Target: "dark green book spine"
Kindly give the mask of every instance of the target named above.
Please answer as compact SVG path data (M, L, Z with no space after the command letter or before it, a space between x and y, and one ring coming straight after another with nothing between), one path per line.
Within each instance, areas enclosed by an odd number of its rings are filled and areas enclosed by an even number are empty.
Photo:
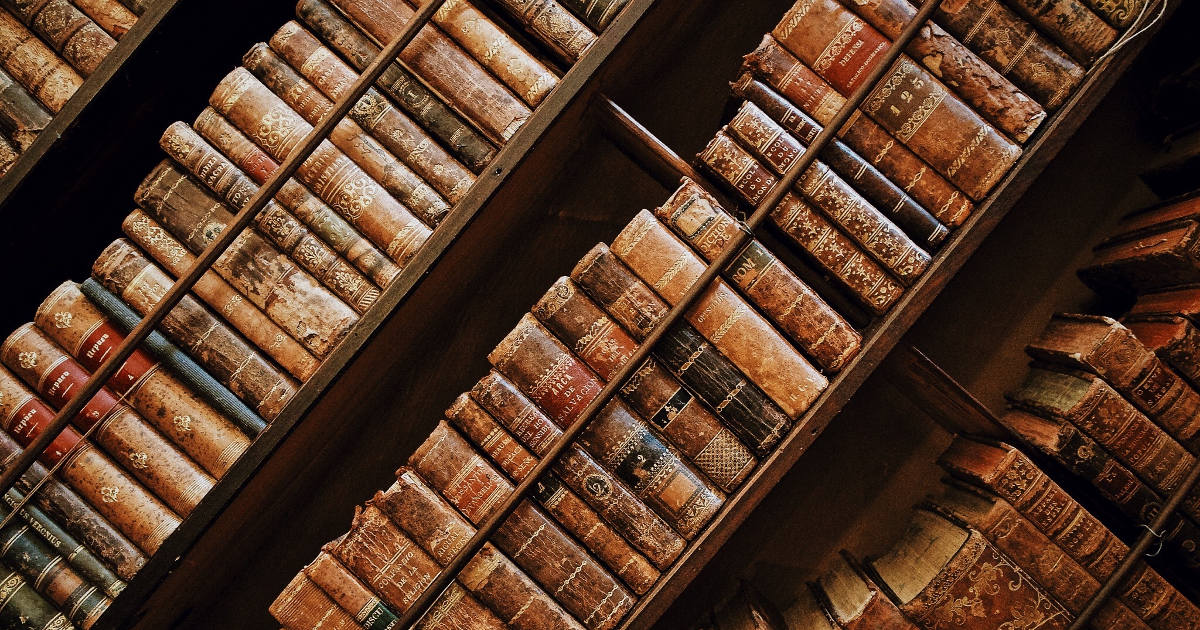
M73 627L66 617L60 613L48 602L38 594L18 572L0 563L0 626L6 630L65 630Z
M628 0L561 0L562 4L597 32L600 33L607 28L628 2Z
M51 548L66 560L80 576L99 587L110 597L115 597L125 588L126 583L118 578L111 570L84 545L40 509L29 503L18 514L41 538ZM25 497L22 493L10 489L3 497L4 501L10 508L15 506ZM0 507L0 518L6 517L9 512Z
M38 593L67 613L72 623L81 627L89 627L111 603L100 589L78 575L65 559L48 546L30 526L15 522L0 530L0 561L20 572ZM9 510L0 508L0 518L7 517Z

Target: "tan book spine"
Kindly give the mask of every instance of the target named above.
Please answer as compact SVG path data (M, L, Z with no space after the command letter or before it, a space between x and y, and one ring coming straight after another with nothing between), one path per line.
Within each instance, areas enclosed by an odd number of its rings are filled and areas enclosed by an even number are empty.
M71 2L114 38L118 40L131 29L137 20L137 15L116 0L71 0Z
M322 630L358 630L362 628L351 615L344 610L303 571L293 577L284 589L269 606L269 611L276 619L290 630L318 628Z
M315 560L304 568L302 574L306 576L323 591L345 612L352 614L359 627L371 630L390 630L395 627L400 618L348 569L329 553L322 551Z
M1117 40L1118 32L1080 0L1014 0L1008 3L1013 9L1050 36L1075 58L1086 65L1091 64Z
M51 49L7 11L0 11L0 65L52 112L58 113L83 82L83 78Z
M115 40L67 0L5 0L3 6L15 15L61 54L63 58L83 76L90 75L116 45Z
M507 9L533 36L572 63L577 60L597 39L596 35L581 21L561 4L555 0L501 0L501 5Z

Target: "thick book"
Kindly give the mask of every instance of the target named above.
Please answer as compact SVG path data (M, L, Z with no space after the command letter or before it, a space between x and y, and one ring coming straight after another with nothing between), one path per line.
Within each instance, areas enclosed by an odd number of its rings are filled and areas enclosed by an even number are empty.
M73 4L90 17L93 21L114 38L118 40L134 26L138 16L117 0L70 0Z
M535 38L573 64L598 38L583 22L556 0L501 0L500 4Z
M51 49L7 11L0 11L0 66L22 85L53 113L59 112L83 82L83 78Z
M479 174L496 154L496 147L451 107L399 63L392 63L384 71L376 85L472 171ZM301 0L297 6L297 14L313 32L349 62L357 72L363 71L380 51L379 47L343 16L322 0Z
M694 393L748 446L759 456L767 456L788 430L792 420L767 395L689 324L677 321L652 350L654 356ZM572 272L571 279L600 305L638 341L643 340L668 310L668 304L640 279L603 244L598 244L581 259Z
M270 605L269 610L272 616L289 629L310 628L321 628L321 630L360 630L364 627L348 612L340 607L332 598L313 581L307 573L302 571L296 574Z
M1117 40L1118 32L1085 4L1084 0L1011 0L1008 4L1017 12L1046 33L1064 48L1075 59L1089 66Z
M303 569L301 574L305 575L345 612L351 614L358 626L370 630L392 630L400 620L398 614L392 610L348 569L339 561L327 552L322 551L314 560Z
M827 372L837 372L856 355L861 345L861 336L829 305L759 241L751 239L726 269L722 275L755 304L814 361ZM663 205L655 209L655 216L672 229L676 235L688 242L707 262L720 255L730 241L739 233L732 219L716 200L693 181L685 179L681 185Z
M706 476L728 493L746 477L756 464L753 454L727 429L672 375L652 357L640 366L620 390L623 399ZM639 344L567 278L559 279L531 310L536 317L606 382L613 373L627 362Z
M0 608L0 625L13 630L59 630L73 627L69 619L36 592L33 587L19 572L4 564L0 564L0 601L4 602L4 606Z
M1184 220L1153 227L1146 230L1118 235L1094 248L1092 261L1078 272L1079 277L1089 286L1098 292L1105 293L1114 291L1144 293L1179 285L1200 282L1200 221Z
M1123 322L1144 346L1153 352L1187 381L1193 390L1200 388L1200 331L1189 319L1176 315L1140 315L1125 318Z
M62 55L63 59L85 77L91 74L116 45L116 41L68 0L6 0L1 4L10 12L17 17Z
M883 590L864 572L858 562L843 551L832 559L831 567L817 580L816 594L842 630L916 630L916 626L904 616Z
M598 33L602 33L607 28L628 2L628 0L562 0L563 4L582 19Z
M25 88L6 72L0 69L0 131L21 151L27 150L41 132L51 122L51 115Z

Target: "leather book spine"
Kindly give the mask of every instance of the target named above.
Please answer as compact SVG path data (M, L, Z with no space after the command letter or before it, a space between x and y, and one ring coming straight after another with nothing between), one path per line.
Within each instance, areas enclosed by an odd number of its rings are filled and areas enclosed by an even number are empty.
M445 33L466 51L481 65L499 79L531 107L536 107L557 84L559 78L481 11L465 0L446 0L431 19ZM403 19L406 24L413 12L421 6L418 0L406 0L411 10Z
M597 38L582 21L569 11L558 0L501 0L501 5L539 41L571 63L575 62Z
M450 209L450 204L431 186L399 160L356 122L352 115L339 121L329 138L333 145L360 167L364 172L429 225L436 226ZM294 70L264 43L258 43L243 56L243 67L251 72L268 91L300 117L303 124L314 125L332 108L333 103ZM286 154L276 153L272 156L281 161L285 158ZM260 85L251 85L251 94L259 91Z
M142 16L157 0L120 0L120 3L137 16Z
M359 625L353 617L330 598L303 570L294 576L283 590L269 606L269 612L277 620L289 629L307 628L320 628L324 630L360 630L364 627Z
M391 630L396 627L400 617L333 556L323 551L302 572L344 611L351 614L358 626L367 630Z
M403 267L428 237L430 229L347 156L326 139L297 172L297 177L374 243L384 249L388 256ZM283 160L311 126L247 71L239 68L225 78L209 98L213 109L235 125L276 160ZM203 135L203 120L197 119L196 128Z
M1146 6L1146 0L1083 0L1084 4L1119 31L1131 25L1139 16Z
M806 285L759 241L751 240L736 257L723 275L754 303L811 358L827 372L837 372L856 354L861 344L861 336L813 290ZM707 261L711 261L721 253L737 232L731 216L695 182L685 179L679 189L661 206L655 210L656 217L690 245Z
M942 243L950 231L916 201L872 164L839 139L834 138L819 155L841 178L850 183L877 208L882 210L910 235L925 247L935 248ZM781 126L806 147L824 128L804 112L790 103L782 96L750 74L745 72L731 87L734 94L747 100Z
M214 477L219 478L249 445L248 437L163 368L162 364L141 350L136 350L108 382L109 388L131 404L149 422ZM39 328L73 356L87 371L95 371L125 337L69 282L54 291L39 307L35 320Z
M465 393L459 395L444 414L449 423L453 426L512 481L520 483L538 463L538 458L533 455L504 428L500 425Z
M760 456L766 456L789 428L791 420L765 393L749 380L723 355L686 322L680 322L671 328L653 351L655 357L706 404L738 438ZM667 304L622 263L607 247L602 244L596 246L580 261L572 272L572 279L636 339L641 341L668 310Z
M116 45L115 40L67 0L4 0L3 6L28 26L53 48L84 77L89 76Z
M598 33L602 33L626 5L629 0L562 0L562 4L576 14Z
M75 561L93 552L123 580L129 580L144 564L147 559L133 543L73 490L55 478L47 479L26 508L41 509L52 522L60 524L81 541L80 553L69 556ZM46 477L48 470L39 462L35 462L26 473L19 478L15 488L3 497L8 506L16 505L13 500L15 494L27 494L34 485ZM8 434L0 432L0 462L9 463L21 450L20 445ZM105 588L110 595L114 596L125 587L123 582L104 579L94 579L89 574L89 579ZM105 575L106 568L102 563L99 568L85 569L94 575Z
M0 600L4 605L0 610L0 625L15 630L54 630L73 628L71 621L35 591L32 585L16 571L4 564L0 564Z
M72 424L82 433L97 424L102 425L94 431L92 439L133 476L178 514L186 516L213 486L213 480L128 406L122 403L107 389L102 389L73 420ZM25 324L8 337L0 348L3 363L55 410L70 402L72 391L81 387L91 375L64 351L31 324Z
M480 173L496 154L496 147L433 92L397 63L392 63L385 71L375 86L386 94L473 172ZM309 28L350 63L357 72L363 71L379 52L380 48L344 17L322 0L300 0L296 12Z
M437 93L448 99L450 105L461 112L495 143L505 144L531 115L531 109L439 29L422 29L399 56L399 61ZM378 45L391 41L415 13L406 3L383 0L331 0L333 4L366 32ZM320 0L302 0L306 5ZM305 8L303 3L300 9L303 15Z
M868 593L866 602L858 610L848 611L843 614L836 612L825 589L826 579L819 581L815 591L826 609L832 613L836 626L844 630L917 630L917 626L905 616L897 606L869 577L862 572L862 568L843 551L843 561L848 563L856 579L861 580Z
M7 11L0 11L0 66L22 85L53 113L59 112L83 82L83 78L51 49Z
M1013 9L1056 41L1075 59L1086 65L1091 64L1116 41L1118 34L1114 28L1106 23L1081 0L1014 0L1008 3Z
M243 231L227 251L212 265L214 270L296 339L321 357L327 355L344 337L358 320L358 313L253 231ZM139 205L194 253L202 252L228 224L230 214L197 184L169 163L162 163L147 177L135 195Z
M1147 231L1115 237L1095 248L1092 261L1076 273L1083 282L1100 293L1118 292L1127 293L1131 292L1142 293L1183 284L1190 284L1200 281L1200 223L1189 220L1156 227Z
M36 591L60 610L66 612L72 624L83 629L90 628L111 603L101 590L83 579L57 554L27 527L14 523L0 530L0 563L18 572L30 582Z
M1162 360L1184 378L1194 390L1200 386L1200 330L1186 318L1174 315L1156 316L1151 315L1143 316L1125 317L1124 322L1131 332Z
M440 565L448 564L476 532L476 528L424 481L416 471L404 465L396 471L396 481L384 491L376 493L370 503L386 515Z
M231 308L219 311L225 318L216 315L188 295L163 320L161 328L175 342L195 356L238 397L252 402L259 413L268 418L276 417L295 393L297 385L228 326L231 313L246 313L245 301L237 297ZM108 289L143 316L153 308L173 283L173 279L148 260L127 241L118 240L108 247L93 265L93 274ZM299 361L289 361L304 368L307 376L316 368L316 359L255 309L251 314L264 317L262 321L251 320L247 325L256 324L276 335L273 350L302 350Z
M106 32L110 34L114 39L118 40L133 27L137 19L136 15L117 0L70 0L73 4L89 17Z
M24 151L28 149L40 133L51 122L51 116L24 87L6 72L0 69L0 126L5 130L5 134L15 146L14 150Z
M911 58L921 63L926 69L948 86L974 110L1008 136L1020 143L1025 143L1047 117L1043 108L934 21L928 21L905 50ZM875 0L866 2L848 1L843 4L893 42L899 35L905 24L913 19L918 9L908 0Z
M816 399L828 384L827 380L764 318L731 289L725 282L718 279L710 285L685 315L686 320L710 341L777 404L792 419L798 418ZM613 239L611 250L636 274L669 303L678 301L704 269L705 263L648 212L643 210Z
M723 490L731 491L745 478L757 463L752 453L664 368L653 359L648 359L621 389L622 398L643 418L685 455L692 464ZM580 358L604 380L611 380L612 373L626 363L638 344L567 278L560 278L532 309L533 314Z
M375 88L370 88L351 110L347 117L352 119L438 191L451 205L460 201L475 180L474 175L435 142L425 131ZM358 77L355 71L299 24L293 21L284 25L272 37L268 45L331 101L339 99Z

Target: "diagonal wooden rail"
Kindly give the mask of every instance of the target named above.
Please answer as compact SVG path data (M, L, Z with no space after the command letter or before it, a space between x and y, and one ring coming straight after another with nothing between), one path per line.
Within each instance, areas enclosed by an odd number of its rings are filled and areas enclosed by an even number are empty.
M562 452L571 444L592 418L622 386L624 382L649 355L651 350L673 324L679 320L700 295L723 270L752 236L754 230L791 189L800 176L816 159L821 150L827 145L893 64L940 4L942 0L933 0L923 4L859 87L854 92L830 122L783 175L777 184L743 223L743 229L707 267L685 294L657 324L632 355L584 410L577 421L564 432L534 468L497 509L479 528L471 539L424 589L421 595L404 613L396 627L409 629L421 618L460 571L519 504Z

